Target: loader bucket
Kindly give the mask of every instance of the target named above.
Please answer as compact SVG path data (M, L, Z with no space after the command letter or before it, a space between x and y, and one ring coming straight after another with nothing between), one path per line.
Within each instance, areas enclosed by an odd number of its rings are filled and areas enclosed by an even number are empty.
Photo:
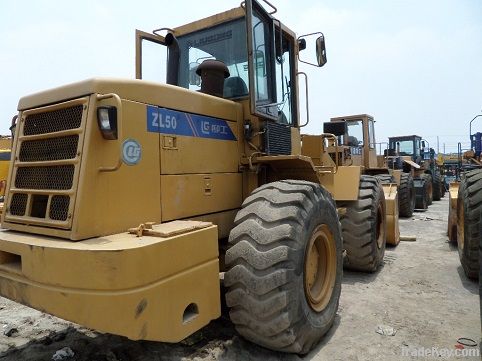
M399 223L398 196L397 190L397 186L394 182L389 184L384 184L383 189L385 197L386 207L387 238L387 244L395 246L399 244L400 240Z
M457 208L458 198L459 182L451 182L449 186L449 211L448 222L447 233L449 241L453 242L457 242Z

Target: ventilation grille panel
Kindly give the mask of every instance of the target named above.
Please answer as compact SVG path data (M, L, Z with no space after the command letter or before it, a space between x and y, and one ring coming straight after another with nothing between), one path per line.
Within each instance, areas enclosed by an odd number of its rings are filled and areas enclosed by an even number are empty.
M291 127L284 125L268 121L265 127L265 152L269 155L291 155Z

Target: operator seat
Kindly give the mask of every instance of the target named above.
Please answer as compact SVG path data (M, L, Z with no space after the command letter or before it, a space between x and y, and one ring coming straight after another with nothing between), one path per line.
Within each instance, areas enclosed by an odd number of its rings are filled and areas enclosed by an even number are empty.
M347 139L348 144L346 145L356 147L360 145L358 139L354 136L348 136L348 141Z
M234 98L244 96L248 94L248 90L246 85L243 79L242 78L237 76L233 76L226 79L224 83L224 97L227 98Z

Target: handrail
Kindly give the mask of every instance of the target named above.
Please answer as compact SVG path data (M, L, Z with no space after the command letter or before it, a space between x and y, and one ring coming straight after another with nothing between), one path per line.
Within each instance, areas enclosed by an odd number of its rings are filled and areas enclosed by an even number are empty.
M297 72L296 74L297 78L299 75L304 75L305 79L305 84L306 110L306 123L302 125L297 126L300 128L301 128L309 124L309 102L308 97L309 99L308 81L308 77L306 73L304 72Z
M472 122L477 118L481 116L482 116L482 114L478 114L480 115L477 115L470 121L469 126L469 138L471 138L472 134L471 130Z
M273 10L272 12L267 12L271 15L275 14L278 11L276 7L272 4L266 0L261 0L270 6ZM243 1L240 3L240 7L244 9L245 9L245 1Z
M330 133L323 133L321 134L322 140L330 138L334 139L333 140L333 144L335 148L335 165L333 174L336 174L338 170L339 157L338 146L338 140L336 136L334 134Z

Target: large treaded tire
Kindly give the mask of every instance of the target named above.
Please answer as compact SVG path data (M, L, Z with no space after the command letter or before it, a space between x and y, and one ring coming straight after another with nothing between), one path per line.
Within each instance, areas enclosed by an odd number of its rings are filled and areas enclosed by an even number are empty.
M422 175L422 178L424 178L426 183L427 183L425 195L426 195L426 201L427 207L433 204L433 191L434 187L433 184L433 180L431 174L426 173Z
M376 271L383 260L386 244L386 229L385 200L382 186L374 176L362 175L360 179L359 195L357 201L347 202L339 202L339 206L346 208L346 212L340 216L343 238L343 245L347 252L344 265L347 269L366 272L372 272Z
M478 169L466 173L460 183L458 194L457 211L457 241L460 260L465 273L469 278L476 279L479 277L479 245L481 234L481 228L482 194L482 170Z
M445 176L443 175L439 176L441 177L441 198L444 198L447 191L446 184Z
M381 181L379 182L382 184L396 183L394 178L392 175L388 174L378 174L374 176Z
M416 195L415 209L423 210L428 208L428 200L429 184L425 176L425 174L424 174L414 180L414 184ZM419 185L422 184L421 188Z
M415 206L415 191L413 179L411 174L403 172L400 177L400 185L398 190L399 200L399 217L411 217L413 214Z
M248 340L272 350L303 354L310 351L333 324L338 306L341 291L342 269L342 245L341 230L335 203L330 194L318 184L304 181L286 180L264 185L254 191L244 202L235 219L235 226L229 235L229 247L225 258L228 269L225 275L224 283L227 288L226 303L230 310L230 318L239 334ZM307 265L327 276L323 280L331 279L327 295L324 303L316 312L310 301L306 285L307 279L305 275ZM307 260L312 249L312 242L318 230L324 228L332 237L328 244L332 247L332 256L326 261L317 263L315 269Z
M442 195L442 187L441 178L439 173L435 172L435 173L433 176L433 199L434 201L438 201L441 199Z

